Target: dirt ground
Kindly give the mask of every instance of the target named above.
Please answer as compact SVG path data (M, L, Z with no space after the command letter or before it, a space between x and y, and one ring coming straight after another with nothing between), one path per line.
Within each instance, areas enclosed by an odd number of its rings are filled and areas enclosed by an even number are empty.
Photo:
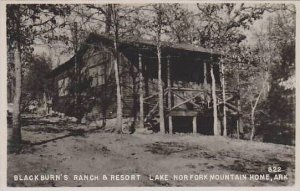
M295 177L295 148L291 146L246 141L220 137L185 134L165 135L137 132L133 134L118 134L107 132L103 129L96 130L90 127L69 122L62 122L58 121L49 123L42 120L28 120L22 129L24 144L22 149L17 153L8 153L8 168L7 182L8 186L75 186L79 187L90 186L278 186L293 185ZM43 175L57 175L63 177L68 177L68 180L58 179L40 180ZM136 180L115 180L117 175L130 175ZM88 175L99 179L79 180L84 175ZM31 175L38 175L38 180L23 180ZM236 178L221 180L222 175L231 175ZM246 175L247 179L238 179L241 175ZM275 179L284 176L288 178L284 180ZM272 166L273 172L268 172L268 168ZM256 175L259 179L251 179ZM266 181L265 176L271 176ZM108 179L103 180L104 174ZM10 127L7 133L11 133ZM154 175L161 175L159 178Z

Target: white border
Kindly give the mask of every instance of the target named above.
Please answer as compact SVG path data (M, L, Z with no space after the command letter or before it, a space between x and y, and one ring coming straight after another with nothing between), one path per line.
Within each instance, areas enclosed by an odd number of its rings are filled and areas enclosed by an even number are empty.
M6 37L6 14L5 7L4 3L0 3L0 27L0 40L0 78L0 111L0 191L2 187L6 186L6 181L7 169L6 171L7 163L7 124L6 120L7 100L7 84L6 86L7 81L6 54L6 42L7 44Z

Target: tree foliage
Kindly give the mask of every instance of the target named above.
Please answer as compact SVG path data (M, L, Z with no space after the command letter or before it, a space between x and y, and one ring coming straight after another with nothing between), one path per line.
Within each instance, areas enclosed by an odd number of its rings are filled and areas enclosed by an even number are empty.
M40 105L42 102L45 96L49 99L52 95L53 85L52 80L49 79L49 75L51 71L51 64L50 59L45 57L46 56L40 56L34 55L31 59L29 63L28 70L24 76L22 84L23 91L22 92L22 106L21 111L23 111L27 110L29 105L34 101L38 103Z
M270 67L270 86L268 94L263 106L264 114L260 119L260 130L259 134L263 135L263 140L265 141L286 144L295 144L295 77L295 11L295 7L291 5L280 11L279 10L274 18L269 21L269 30L266 32L269 37L270 43L270 50L273 54L272 59L272 63Z
M13 124L12 140L16 145L20 145L21 141L21 122L20 124L21 117L20 112L22 100L22 89L21 85L22 81L22 73L24 66L28 61L33 50L32 45L36 37L44 34L54 30L55 26L57 26L56 20L57 16L68 14L69 12L68 6L60 5L29 4L11 4L7 6L7 37L8 51L13 53L13 59L14 67L7 67L14 69L14 95Z

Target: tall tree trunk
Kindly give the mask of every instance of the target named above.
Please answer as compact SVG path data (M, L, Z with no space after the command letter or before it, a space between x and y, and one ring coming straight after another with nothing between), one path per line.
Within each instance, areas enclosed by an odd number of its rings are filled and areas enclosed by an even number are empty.
M20 145L22 139L21 134L21 124L20 120L21 120L20 112L21 96L21 92L22 72L21 57L20 46L18 42L16 40L15 45L14 57L15 67L15 92L13 108L13 121L12 138L12 142L16 145Z
M238 60L238 68L236 74L237 72L237 84L238 98L237 102L238 112L238 116L236 129L237 135L237 139L240 139L240 134L241 124L242 126L241 121L241 111L240 96L240 63Z
M79 72L78 73L79 69L77 60L77 56L78 38L78 27L77 22L74 22L73 25L74 28L72 29L74 30L73 37L73 43L74 61L74 75L73 79L74 79L75 90L74 95L75 93L75 99L74 103L75 115L77 119L77 123L81 123L81 118L84 116L81 116L80 106L79 99L80 99L78 95L79 95L78 88L78 84L80 83Z
M252 141L254 139L255 131L255 108L254 111L252 107L251 116L251 129L250 140Z
M216 89L216 85L215 78L213 70L213 66L212 64L210 70L212 82L212 90L213 106L213 126L214 134L215 136L219 136L218 122L217 109L217 102Z
M160 46L157 47L158 63L158 81L159 97L159 109L160 125L160 132L163 134L165 134L165 130L164 113L163 96L163 88L161 74L162 74L161 59L161 50Z
M107 108L108 106L107 99L106 95L108 90L107 91L108 82L107 71L108 73L107 65L105 65L105 70L104 75L105 79L104 88L103 102L102 105L103 103L102 111L103 115L102 124L103 127L106 126ZM108 4L106 5L105 20L105 34L109 35L110 31L111 31L112 23L112 4ZM115 66L115 62L114 60L114 64ZM115 67L114 70L116 69Z
M113 18L112 23L113 21L114 31L114 52L113 50L114 67L115 75L117 100L117 118L116 127L117 133L123 133L122 122L122 115L123 117L122 108L122 98L120 81L119 70L119 61L118 57L119 55L118 51L118 47L119 27L119 19L118 11L116 8L117 5L113 4L115 5L109 5L110 10L111 8L111 13Z
M139 56L139 94L140 110L140 118L139 116L140 124L140 128L144 128L144 96L143 79L142 62L142 56L141 54L137 55Z
M117 42L115 38L114 47L114 61L115 79L116 83L117 97L117 121L116 125L117 133L122 133L122 99L120 83L119 71L118 62Z
M157 48L158 66L158 78L159 102L159 109L160 127L160 132L163 134L165 134L165 128L164 113L163 96L163 90L162 79L162 75L161 50L161 26L161 13L159 10L157 17L158 24L157 37L156 35L157 41Z
M252 106L251 115L251 127L252 125L250 139L252 141L254 139L255 133L255 112L259 101L262 94L264 90L266 81L265 81L262 88L259 93L259 94L256 99L255 102L256 103Z
M240 139L240 130L242 134L244 132L242 131L241 131L243 127L242 126L241 110L240 94L241 93L238 93L239 97L237 101L238 115L236 130L237 132L237 139Z
M225 67L223 63L221 64L222 72L222 89L223 105L223 136L227 136L227 121L226 106L226 102L225 87L225 70L224 72L225 68L224 70Z

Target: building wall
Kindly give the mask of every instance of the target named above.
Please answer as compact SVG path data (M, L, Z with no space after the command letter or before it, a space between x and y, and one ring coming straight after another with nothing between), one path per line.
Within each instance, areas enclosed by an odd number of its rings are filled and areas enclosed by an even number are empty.
M53 98L53 108L54 110L70 116L80 117L84 116L89 120L97 120L105 118L112 118L116 117L116 89L112 53L110 49L100 44L97 46L92 46L87 49L83 55L83 56L77 59L76 70L77 75L75 75L75 67L65 71L55 77L55 86L56 92ZM133 117L138 115L139 109L139 89L138 60L137 53L132 52L132 55L119 53L119 68L123 107L123 117ZM202 82L198 83L192 82L183 82L174 80L172 82L174 87L178 87L195 88L199 89L204 88ZM148 87L146 97L157 92L157 80L149 77L144 88ZM152 102L150 105L145 105L145 116L147 113L157 101L157 96L147 101ZM63 79L67 79L68 85L64 85L68 89L66 93L62 93L58 85L61 84ZM154 60L149 61L142 59L143 64L147 65L145 68L150 68L154 66ZM183 97L192 97L196 92L177 92ZM77 79L76 87L80 89L78 94L73 93L75 79ZM183 100L173 97L173 105L175 105ZM200 72L201 67L198 66L200 77L195 78L202 78L203 68ZM185 106L187 105L182 105L181 109L190 109ZM146 78L147 72L144 68L144 76ZM209 72L207 72L208 76L208 83L210 83L209 78ZM210 84L206 87L210 90ZM165 99L164 102L166 106L166 99Z
M90 47L85 53L82 58L78 59L77 68L77 75L75 75L75 69L74 67L61 73L55 77L55 93L53 96L53 110L63 113L69 116L73 116L77 117L79 112L89 120L98 120L104 118L112 118L116 117L116 88L113 64L112 59L112 53L104 47L98 48ZM123 97L122 99L123 103L123 116L127 117L136 115L137 108L138 104L137 81L138 76L136 67L124 55L120 54L119 57L119 65L121 89ZM79 90L77 94L72 91L76 77L77 79L77 87ZM68 81L67 85L61 82L63 81ZM65 88L65 93L63 93L62 88ZM106 70L103 72L98 70Z

